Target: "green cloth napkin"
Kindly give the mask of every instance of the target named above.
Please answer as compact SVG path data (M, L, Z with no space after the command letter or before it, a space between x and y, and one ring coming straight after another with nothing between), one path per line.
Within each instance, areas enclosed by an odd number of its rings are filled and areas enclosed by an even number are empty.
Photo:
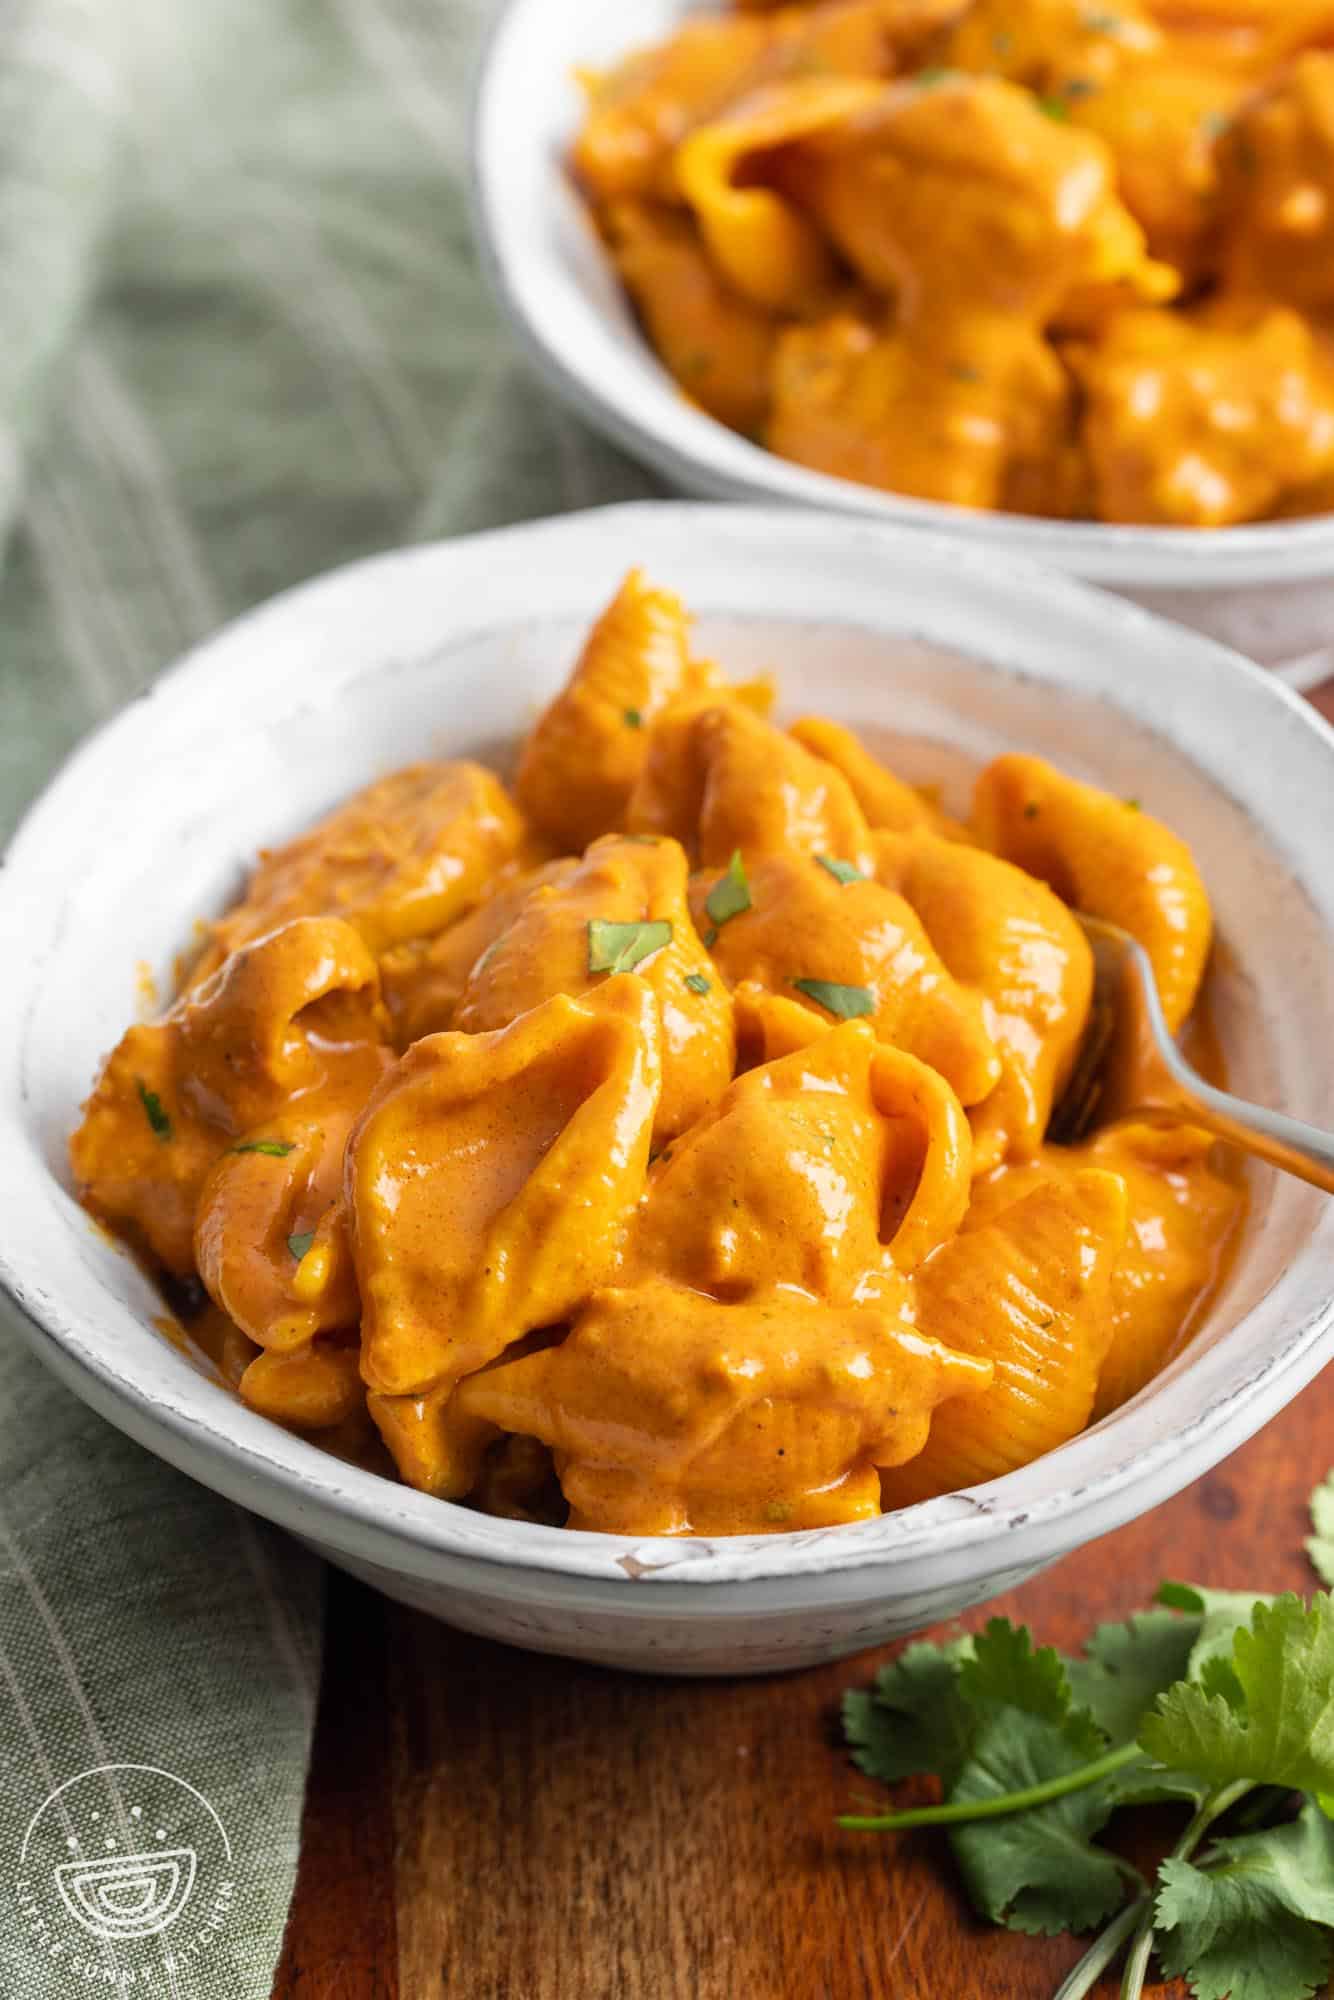
M298 579L379 548L651 491L651 482L555 407L523 371L476 269L464 197L467 84L489 5L462 0L3 0L0 25L0 833L76 739L224 619ZM100 1989L192 2000L267 2000L293 1878L319 1652L318 1568L291 1544L140 1452L69 1399L3 1327L0 1349L0 1993L49 2000ZM115 1861L155 1847L197 1857L196 1901L154 1944L98 1939L57 1900L56 1867L77 1907L104 1894L91 1860ZM231 1839L233 1890L207 1947L149 1975L147 1954L193 1936L224 1872L206 1814L172 1780L202 1792ZM153 1765L170 1776L122 1773L71 1788L40 1820L22 1872L17 1860L28 1822L57 1786L105 1764ZM135 1885L106 1892L134 1904Z

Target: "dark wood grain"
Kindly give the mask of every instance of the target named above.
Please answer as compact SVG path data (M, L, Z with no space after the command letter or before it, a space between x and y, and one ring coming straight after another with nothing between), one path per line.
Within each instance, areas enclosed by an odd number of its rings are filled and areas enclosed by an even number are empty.
M400 2000L396 1913L385 1604L376 1595L337 1570L327 1572L325 1665L304 1814L297 1884L273 1991L275 2000Z
M892 1650L795 1676L727 1683L636 1679L476 1641L389 1605L336 1575L331 1584L326 1678L305 1819L300 1876L273 2000L1046 2000L1081 1948L1068 1940L1031 1940L980 1926L961 1899L943 1842L930 1834L891 1840L840 1834L834 1814L872 1790L850 1767L838 1741L834 1710L844 1686L865 1682ZM1312 1588L1302 1549L1306 1496L1334 1459L1334 1375L1325 1376L1237 1455L1179 1497L988 1608L1028 1621L1042 1639L1073 1649L1092 1624L1142 1606L1165 1573L1224 1587ZM1312 699L1334 721L1334 681ZM1152 1989L1178 2000L1184 1986Z
M1067 1940L1032 1940L981 1927L966 1910L937 1836L891 1840L840 1834L833 1816L871 1788L852 1771L837 1741L832 1712L844 1686L865 1681L887 1652L799 1675L729 1683L638 1679L513 1651L454 1633L338 1581L332 1593L328 1672L296 1898L275 2000L876 2000L1046 2000L1079 1949ZM1302 1551L1306 1496L1334 1458L1334 1375L1327 1376L1229 1462L1165 1506L1063 1563L995 1607L1031 1623L1040 1637L1073 1648L1094 1621L1124 1614L1146 1601L1164 1573L1227 1587L1312 1587ZM392 1858L384 1835L391 1811L398 1834Z

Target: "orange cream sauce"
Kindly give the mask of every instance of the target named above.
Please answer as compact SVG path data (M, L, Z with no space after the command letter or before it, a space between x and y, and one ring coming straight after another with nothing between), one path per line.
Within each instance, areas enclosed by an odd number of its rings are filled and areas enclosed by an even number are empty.
M1334 472L1334 14L1324 0L1264 0L1263 6L1186 0L837 0L759 8L741 1L585 82L588 109L569 161L650 341L690 401L780 455L824 473L963 507L1197 528L1328 510Z
M768 686L738 686L692 653L689 615L671 594L634 573L590 633L569 680L522 745L514 791L476 765L433 764L382 780L260 862L245 896L210 929L206 959L165 1014L130 1027L103 1067L70 1148L86 1207L160 1274L175 1315L162 1326L260 1413L433 1494L511 1516L635 1534L770 1532L848 1522L1020 1467L1140 1390L1197 1323L1237 1239L1245 1208L1241 1177L1202 1133L1123 1118L1062 1149L1046 1138L1089 1022L1092 961L1071 904L1122 923L1150 952L1172 1020L1205 1049L1211 1033L1198 1001L1213 929L1208 896L1186 844L1150 815L1025 756L1002 756L978 776L968 819L952 819L839 725L810 716L786 730L767 720Z

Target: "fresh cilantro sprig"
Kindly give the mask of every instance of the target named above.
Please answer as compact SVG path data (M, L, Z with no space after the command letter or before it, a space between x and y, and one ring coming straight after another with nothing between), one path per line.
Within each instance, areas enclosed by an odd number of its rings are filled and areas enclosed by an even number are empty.
M842 1715L855 1762L866 1775L891 1783L920 1772L940 1778L941 1804L841 1819L840 1825L863 1831L944 1824L971 1900L982 1915L1020 1931L1048 1934L1105 1927L1054 1999L1081 2000L1123 1956L1122 2000L1139 2000L1153 1956L1165 1974L1186 1976L1197 2000L1307 2000L1330 1974L1334 1937L1334 1606L1328 1594L1269 1598L1168 1582L1153 1608L1095 1631L1077 1658L1035 1645L1026 1629L995 1618L977 1636L911 1646L865 1690L848 1692ZM1187 1803L1191 1817L1150 1884L1098 1839L1120 1807L1164 1799ZM1313 1495L1312 1562L1334 1570L1334 1481ZM1246 1801L1220 1838L1214 1825Z

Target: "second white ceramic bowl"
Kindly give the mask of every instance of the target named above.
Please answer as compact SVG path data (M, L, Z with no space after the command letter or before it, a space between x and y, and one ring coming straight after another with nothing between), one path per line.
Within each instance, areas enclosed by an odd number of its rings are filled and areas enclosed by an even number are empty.
M575 71L605 68L632 49L662 38L700 5L691 0L511 0L496 24L477 83L472 144L475 219L481 249L499 297L546 381L581 415L687 492L702 496L814 506L963 535L1003 551L1025 554L1117 590L1281 670L1293 686L1315 686L1334 671L1334 517L1202 532L1060 521L972 511L884 492L814 472L767 453L689 404L646 344L564 163L584 106Z
M0 1274L34 1348L75 1392L144 1445L398 1597L459 1625L523 1645L646 1670L753 1673L836 1657L959 1611L1141 1512L1213 1466L1293 1396L1329 1354L1334 1313L1334 1206L1302 1185L1259 1173L1244 1247L1191 1349L1133 1402L1058 1452L994 1484L854 1527L765 1537L638 1541L490 1519L349 1466L250 1412L158 1332L156 1292L74 1202L65 1141L100 1059L136 1012L146 962L164 991L194 923L236 893L257 846L285 838L378 773L432 752L500 755L564 678L583 632L629 566L640 563L700 612L700 649L740 673L774 667L787 715L814 710L846 720L883 746L906 734L922 769L956 771L1004 749L1028 748L1144 802L1191 840L1215 899L1220 931L1219 1022L1237 1087L1334 1125L1329 1029L1334 1006L1334 734L1271 676L1124 603L969 547L847 519L726 507L644 504L375 558L292 592L223 631L86 744L32 809L0 873L0 934L9 944L0 995Z

